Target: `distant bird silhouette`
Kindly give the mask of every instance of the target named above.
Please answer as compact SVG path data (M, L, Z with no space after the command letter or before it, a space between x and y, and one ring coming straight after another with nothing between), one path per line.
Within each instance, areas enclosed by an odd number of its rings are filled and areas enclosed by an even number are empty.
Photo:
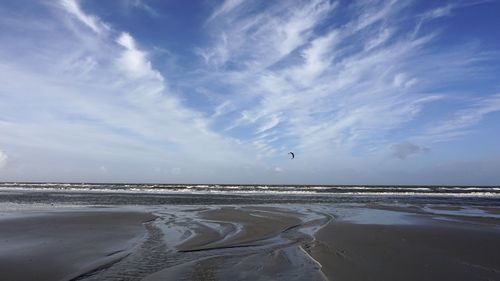
M290 159L294 159L295 157L294 153L292 152L287 153L289 154L293 157Z

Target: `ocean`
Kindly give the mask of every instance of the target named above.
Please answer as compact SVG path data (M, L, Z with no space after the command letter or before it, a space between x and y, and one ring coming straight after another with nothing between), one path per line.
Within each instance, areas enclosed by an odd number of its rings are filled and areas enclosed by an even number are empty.
M403 186L375 185L371 186L353 185L240 185L218 184L133 184L99 183L35 183L5 182L0 184L0 202L31 204L35 203L46 204L97 205L206 205L251 204L299 203L366 203L429 204L483 205L494 206L500 206L500 186Z

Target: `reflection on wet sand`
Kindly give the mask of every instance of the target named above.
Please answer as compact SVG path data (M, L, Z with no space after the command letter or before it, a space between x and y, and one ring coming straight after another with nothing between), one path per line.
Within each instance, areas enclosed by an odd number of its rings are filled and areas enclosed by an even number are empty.
M64 274L54 275L51 280L323 280L499 280L500 267L496 261L500 260L500 221L497 209L492 207L462 208L442 206L355 204L348 205L296 204L242 205L192 207L186 206L157 206L128 208L117 213L118 208L98 209L83 208L67 220L54 219L68 212L63 209L31 216L32 223L49 224L60 232L48 229L54 239L45 239L45 247L37 247L36 258L45 262L43 267L31 267L32 272L57 272L57 268L67 269ZM0 219L1 233L6 237L24 237L1 242L4 250L0 256L0 268L9 267L10 276L22 276L26 261L34 257L26 245L39 241L31 232L21 233L24 217L16 214ZM72 259L47 259L59 245L66 245L80 255L72 255ZM5 254L6 245L27 251L18 251L19 259L9 259L16 251ZM70 235L69 227L86 233L94 233L90 238L84 235ZM110 254L114 262L107 262L109 249L119 249L124 251ZM102 262L94 265L85 262L89 257ZM28 278L22 280L50 280ZM80 247L83 240L85 248Z

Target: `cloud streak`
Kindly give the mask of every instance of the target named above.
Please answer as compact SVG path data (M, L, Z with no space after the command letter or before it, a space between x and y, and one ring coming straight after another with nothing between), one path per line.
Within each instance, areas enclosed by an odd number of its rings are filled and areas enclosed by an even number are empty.
M73 10L66 11L78 15L77 19L85 24L63 34L49 33L44 43L46 47L43 60L36 57L37 52L33 51L28 64L13 60L8 54L1 58L4 63L0 69L3 101L19 105L14 109L4 102L0 106L3 116L0 121L1 143L9 148L24 147L24 152L29 152L41 159L59 159L58 155L80 159L77 163L67 164L62 156L61 161L53 165L72 172L59 176L70 180L73 172L84 178L92 178L92 173L97 173L95 180L102 180L101 176L113 176L111 172L102 175L102 166L108 171L128 171L132 181L143 181L146 171L137 165L151 168L159 166L169 169L183 169L184 173L162 174L159 179L175 181L175 176L186 176L176 181L186 181L190 178L210 178L209 172L199 172L211 156L218 155L210 162L213 168L219 168L229 164L236 167L250 159L244 149L239 149L236 142L211 131L201 114L183 106L175 91L169 91L164 78L152 65L145 51L140 50L131 34L122 31L116 39L113 34L89 33L82 29L100 25L101 19L83 13L79 6L71 6ZM24 176L36 180L38 176L45 174L52 175L44 166L38 166L36 160L26 164L33 173ZM65 46L68 52L61 54L56 46ZM66 13L61 13L59 19L64 20ZM26 83L11 83L22 80ZM33 99L41 102L32 104ZM141 175L134 180L133 175Z
M433 146L441 142L454 141L478 129L484 120L500 110L500 97L494 87L473 87L481 82L492 80L492 69L499 56L479 44L443 45L441 21L452 20L464 5L454 4L420 9L416 1L253 1L225 0L215 7L200 3L204 17L182 27L187 31L197 30L197 41L175 34L163 34L161 39L148 37L151 31L140 33L125 20L86 11L77 0L63 0L57 5L38 5L40 15L27 15L27 21L15 21L5 14L0 23L9 33L0 33L3 44L0 48L0 145L16 163L9 162L10 179L28 177L38 179L64 171L60 178L75 179L113 180L119 175L127 175L122 180L145 181L251 181L257 178L267 181L279 180L272 175L298 182L328 182L366 178L377 179L376 173L384 168L395 173L401 166L416 171L415 160L440 156ZM133 0L126 5L146 10L152 15L169 14L153 4ZM174 13L164 17L147 17L159 25L175 23ZM288 162L287 151L297 152L298 161ZM433 150L432 155L422 155L428 148Z
M496 110L492 107L473 113L461 106L449 109L456 115L465 115L467 126L445 119L437 127L434 122L427 123L422 112L429 108L446 104L455 99L453 86L444 90L438 90L443 84L454 85L470 79L470 69L482 64L485 54L477 49L457 47L445 50L435 48L440 32L414 34L405 31L413 24L430 23L433 19L452 16L451 12L461 6L443 6L426 11L423 19L407 13L411 10L412 2L366 2L349 5L316 0L308 9L298 3L285 7L295 10L309 11L300 14L317 13L317 17L301 16L289 11L274 15L272 6L258 13L247 13L252 8L247 5L245 10L231 10L211 23L214 35L223 38L204 50L223 50L215 68L202 81L224 79L224 88L231 92L221 104L232 104L232 110L217 113L212 123L224 123L228 119L234 120L225 130L237 138L241 130L254 132L249 139L246 135L241 139L253 146L264 159L274 159L291 149L307 156L308 162L329 163L334 169L346 166L362 167L369 164L358 160L351 154L363 152L375 159L389 150L389 154L403 160L414 154L425 152L428 148L414 144L406 139L414 139L427 145L431 143L419 137L438 130L458 132L458 128L474 126L487 114ZM327 20L345 13L348 20L325 27ZM280 32L282 26L306 26L297 32ZM401 130L409 130L413 125L418 137L405 136L399 137ZM288 40L278 39L280 34L296 34ZM492 105L493 94L482 93ZM469 95L465 100L472 102L475 98ZM218 23L227 20L230 26ZM204 62L210 67L210 58ZM333 164L329 159L337 159ZM244 46L239 42L248 42ZM239 112L239 118L233 117Z
M97 17L84 13L81 9L79 4L77 0L62 0L61 3L62 7L69 13L76 17L80 21L95 32L99 34L104 32L110 28L104 23L100 21Z
M330 29L325 35L314 35L314 29L338 5L325 1L316 1L307 8L297 9L303 11L300 16L292 12L281 14L279 21L290 23L283 26L304 26L303 30L283 34L294 34L291 46L284 40L249 45L245 48L231 48L225 63L230 64L234 58L251 67L240 70L219 70L218 74L227 77L234 88L243 89L251 99L254 106L240 105L245 107L241 117L231 127L257 126L254 132L258 135L277 126L276 116L280 116L281 134L296 139L303 150L313 147L341 144L347 147L385 131L398 128L416 117L425 104L441 99L439 95L432 94L425 96L418 94L421 90L415 77L421 73L403 73L432 37L426 36L415 38L402 37L384 46L395 31L381 27L389 24L393 20L398 20L397 12L402 9L401 4L394 3L382 4L378 7L365 5L358 16L337 28ZM259 34L258 38L274 38L275 29L266 28L279 20L269 17L270 12L266 11L252 16L252 20L240 15L227 15L241 20L231 23L245 28L237 28L237 32L225 29L219 30L223 34L229 34L227 41L234 42L233 36L241 37L250 26ZM268 50L286 50L272 54L259 55ZM349 44L354 41L365 48L360 50ZM288 56L295 48L300 48L300 52ZM254 57L263 57L266 63L261 63ZM317 13L320 17L312 17L310 13ZM418 60L425 60L430 58L419 56ZM233 100L232 104L238 104L237 100ZM254 32L246 37L252 38ZM389 69L384 65L392 65Z
M450 117L438 123L427 129L423 138L433 142L442 142L451 140L469 133L470 128L482 121L487 115L500 111L500 94L497 94L483 98L480 98L473 104L467 108L458 110Z

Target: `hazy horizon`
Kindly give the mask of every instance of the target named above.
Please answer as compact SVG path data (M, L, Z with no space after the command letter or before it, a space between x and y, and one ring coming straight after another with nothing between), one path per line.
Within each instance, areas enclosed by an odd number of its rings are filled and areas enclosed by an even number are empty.
M68 182L234 184L431 185L500 185L500 38L495 27L499 25L500 1L332 1L325 0L261 1L230 0L180 1L135 0L113 1L81 0L38 1L4 1L0 6L0 182ZM287 153L291 151L296 154L293 160Z
M210 186L218 185L225 186L279 186L285 187L290 186L302 186L309 187L318 186L347 187L410 187L448 187L452 188L457 187L470 187L487 188L491 187L498 188L500 185L468 185L440 184L435 185L431 184L354 184L328 184L330 183L318 184L310 183L306 184L284 183L267 183L263 182L257 183L241 183L235 182L231 183L229 182L223 183L219 182L205 183L173 182L93 182L89 182L49 181L42 182L30 181L20 182L22 181L10 182L2 181L0 184L23 184L30 185L31 189L37 184L61 184L82 185L80 184L89 185L163 185L167 186L186 185L201 186L205 185Z

